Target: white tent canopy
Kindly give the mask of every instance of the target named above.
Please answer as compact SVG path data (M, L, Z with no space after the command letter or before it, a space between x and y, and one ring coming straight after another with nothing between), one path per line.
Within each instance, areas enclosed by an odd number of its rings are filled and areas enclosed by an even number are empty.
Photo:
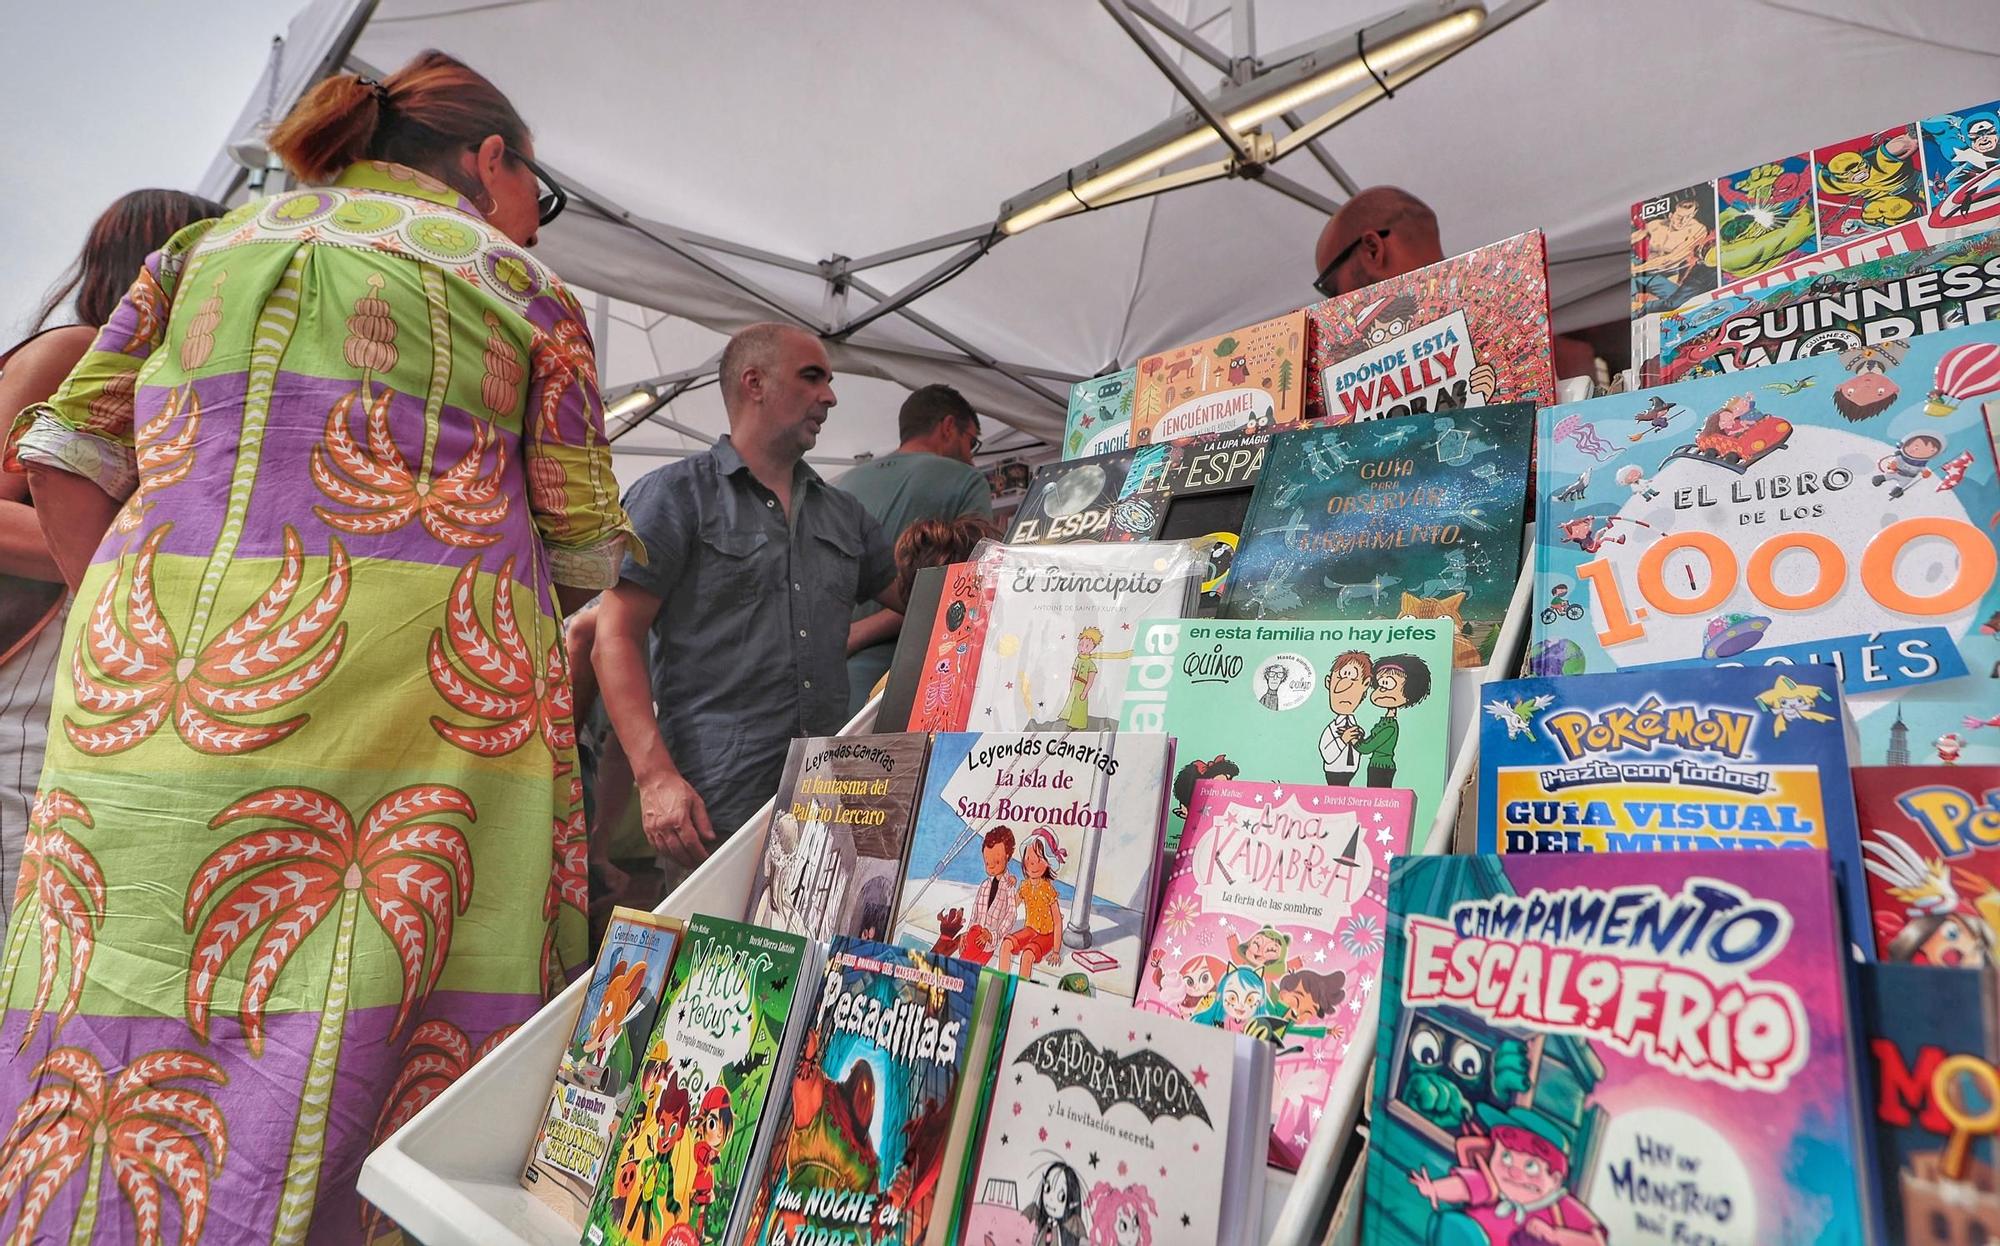
M391 69L425 47L445 48L494 78L535 128L538 155L591 199L544 232L543 255L574 284L657 313L623 312L605 344L609 386L700 367L730 330L790 306L824 327L840 323L953 258L956 246L865 270L862 284L834 285L820 262L886 252L957 231L967 243L990 231L1004 203L1187 109L1180 95L1105 8L1077 0L998 4L847 3L686 6L624 0L313 0L229 141L237 150L311 78L301 67L358 60ZM1355 184L1401 184L1436 207L1448 251L1540 226L1548 233L1559 328L1622 319L1628 208L1634 200L1782 153L1993 96L1999 39L1988 0L1550 0L1321 136ZM1246 180L1222 180L1056 220L1011 237L909 306L830 345L837 369L896 383L848 387L820 450L831 458L890 447L900 386L952 382L984 413L1053 443L1068 379L1308 302L1320 208ZM1307 43L1378 16L1383 0L1128 0L1131 9L1160 11L1230 57ZM1272 167L1314 199L1339 200L1343 186L1302 151ZM723 429L712 389L657 413L707 436ZM1150 31L1203 92L1224 84L1223 72ZM690 442L657 424L637 434L659 446Z

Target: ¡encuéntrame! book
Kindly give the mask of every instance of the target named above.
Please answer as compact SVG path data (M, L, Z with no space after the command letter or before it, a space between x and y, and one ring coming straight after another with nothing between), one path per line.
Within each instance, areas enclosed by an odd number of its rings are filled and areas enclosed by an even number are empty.
M898 903L895 942L1034 980L1068 985L1129 999L1135 993L1160 870L1160 822L1173 743L1162 735L1133 732L1032 733L940 733L935 738Z
M580 1231L584 1225L619 1122L635 1091L634 1076L652 1030L682 932L679 921L619 906L611 916L574 1029L556 1070L546 1112L520 1178L522 1186Z
M785 1054L802 972L809 972L806 941L800 936L698 914L689 919L669 991L637 1077L639 1090L620 1121L617 1145L599 1183L583 1238L585 1246L651 1246L679 1238L692 1246L718 1246L731 1239L728 1230L748 1210L738 1205L767 1107L783 1096L773 1094L773 1077Z
M1124 449L1129 441L1136 373L1135 367L1076 382L1070 389L1062 458L1077 459Z
M1274 438L1249 509L1221 613L1224 617L1266 619L1444 618L1455 624L1454 659L1458 668L1480 667L1490 660L1521 570L1523 509L1535 410L1525 403L1294 430Z
M1858 764L2000 763L2000 586L1991 518L2000 508L1991 426L2000 414L2000 323L1988 323L1547 409L1539 428L1532 674L1555 675L1666 665L1752 667L1820 662L1836 665L1859 738Z
M2000 963L2000 766L1891 766L1855 768L1853 778L1874 944L1880 959L1957 968Z
M1778 870L1764 854L1709 852L1400 857L1392 866L1362 1241L1369 1246L1454 1242L1558 1242L1626 1246L1859 1246L1873 1240L1867 1181L1867 1133L1844 977L1848 965L1828 867L1818 853Z
M1136 446L1205 434L1237 431L1264 432L1295 425L1305 416L1303 370L1307 359L1307 320L1305 311L1296 311L1145 357L1137 364L1129 445Z
M1275 1064L1269 1156L1271 1165L1296 1171L1334 1096L1351 1106L1366 1085L1365 1068L1341 1070L1357 1040L1372 1032L1376 1013L1371 994L1379 981L1389 859L1406 848L1414 800L1408 791L1211 780L1198 782L1175 864L1168 877L1136 1006L1267 1040L1272 1044Z

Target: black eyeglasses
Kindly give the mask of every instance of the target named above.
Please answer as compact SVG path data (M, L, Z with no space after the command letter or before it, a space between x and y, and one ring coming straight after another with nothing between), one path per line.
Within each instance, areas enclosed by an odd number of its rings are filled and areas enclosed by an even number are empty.
M1359 235L1336 255L1320 272L1313 282L1313 286L1324 298L1335 298L1341 291L1333 287L1332 278L1336 270L1351 256L1364 240L1371 236L1386 239L1393 231L1386 229L1366 231Z
M507 153L532 171L542 189L537 198L538 225L547 226L565 210L568 199L567 192L550 174L530 158L509 147Z

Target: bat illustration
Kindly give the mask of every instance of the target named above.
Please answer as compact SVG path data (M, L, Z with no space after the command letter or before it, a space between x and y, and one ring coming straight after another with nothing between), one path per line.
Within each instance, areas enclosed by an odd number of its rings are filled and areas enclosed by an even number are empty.
M1068 1028L1050 1033L1030 1043L1016 1060L1051 1078L1058 1090L1080 1086L1092 1096L1100 1113L1117 1103L1128 1103L1140 1109L1149 1123L1165 1117L1191 1117L1214 1127L1191 1080L1171 1060L1146 1047L1122 1057L1109 1048L1100 1049L1078 1029Z

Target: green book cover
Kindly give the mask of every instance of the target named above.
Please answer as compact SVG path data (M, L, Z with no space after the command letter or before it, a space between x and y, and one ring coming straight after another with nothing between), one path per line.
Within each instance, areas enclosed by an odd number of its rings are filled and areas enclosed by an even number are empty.
M650 1246L670 1242L717 1246L724 1242L741 1181L753 1149L795 995L806 943L802 937L708 916L694 916L687 924L684 949L674 965L671 988L639 1070L639 1090L619 1126L619 1143L600 1181L582 1240L586 1246Z
M1126 731L1161 732L1176 736L1175 773L1166 839L1168 854L1175 852L1196 781L1211 778L1410 790L1416 801L1412 827L1423 829L1438 811L1449 767L1449 712L1454 628L1446 619L1266 622L1225 620L1150 620L1141 625L1130 664L1120 726ZM1411 840L1418 847L1427 833L1417 829Z

